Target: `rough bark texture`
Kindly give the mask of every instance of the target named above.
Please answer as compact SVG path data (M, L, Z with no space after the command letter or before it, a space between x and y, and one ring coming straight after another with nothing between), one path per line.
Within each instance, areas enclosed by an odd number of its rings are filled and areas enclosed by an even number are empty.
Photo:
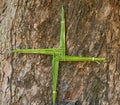
M11 49L26 48L50 48L59 46L60 28L60 23L61 5L64 5L65 9L66 23L66 43L67 51L66 51L68 55L83 56L94 56L105 57L110 61L106 63L76 62L60 62L59 73L58 98L57 102L68 100L73 101L77 101L78 105L120 105L120 1L118 0L4 0L0 0L0 105L47 105L51 104L51 63L51 58L50 56L35 54L10 54Z

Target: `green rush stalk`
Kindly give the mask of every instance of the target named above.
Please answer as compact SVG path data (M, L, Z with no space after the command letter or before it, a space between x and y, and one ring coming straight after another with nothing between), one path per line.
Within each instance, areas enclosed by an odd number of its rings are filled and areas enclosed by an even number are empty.
M65 52L66 48L65 47L65 22L64 13L64 9L62 5L61 21L61 26L60 41L60 47L58 48L42 49L24 49L12 50L12 52L21 53L34 53L45 54L53 56L52 63L52 101L53 105L57 104L56 103L57 94L56 89L57 91L56 87L57 89L58 74L59 62L62 61L89 61L102 62L107 60L104 58L87 57L71 56L66 55Z

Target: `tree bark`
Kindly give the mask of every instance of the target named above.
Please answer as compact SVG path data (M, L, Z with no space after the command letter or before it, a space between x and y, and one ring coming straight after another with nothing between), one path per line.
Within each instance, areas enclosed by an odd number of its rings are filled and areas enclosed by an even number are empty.
M60 62L59 73L59 78L57 90L57 101L58 103L67 101L76 102L80 105L120 105L120 43L120 1L118 0L56 0L8 0L6 1L0 0L0 105L51 105L52 95L51 81L52 77L51 72L52 68L51 62L52 58L51 56L35 54L25 54L11 53L11 49L38 48L55 48L59 46L60 30L60 23L61 7L63 4L65 9L66 31L66 47L67 48L66 55L82 56L105 57L108 61L103 63L91 62Z

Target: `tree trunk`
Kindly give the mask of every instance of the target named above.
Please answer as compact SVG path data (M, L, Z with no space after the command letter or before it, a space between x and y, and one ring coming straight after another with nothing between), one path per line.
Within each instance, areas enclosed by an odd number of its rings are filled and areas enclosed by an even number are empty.
M6 1L0 0L0 105L51 105L52 96L52 91L51 83L52 77L51 72L52 68L51 62L52 58L51 56L35 54L25 54L11 53L11 49L38 48L55 48L59 46L60 30L60 23L61 7L63 4L65 9L66 29L66 41L67 55L82 56L104 57L108 59L108 61L103 63L91 62L60 62L59 73L59 78L57 90L57 103L70 101L71 102L76 102L80 105L120 105L120 43L120 1L118 0L77 0L8 0Z

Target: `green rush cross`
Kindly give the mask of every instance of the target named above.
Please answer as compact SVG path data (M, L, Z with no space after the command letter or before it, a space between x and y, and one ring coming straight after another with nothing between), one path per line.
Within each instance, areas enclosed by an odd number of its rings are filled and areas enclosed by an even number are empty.
M65 44L65 22L64 13L64 9L62 5L61 23L61 27L60 40L60 47L58 48L42 49L24 49L12 50L12 52L23 53L37 53L42 54L51 55L53 56L52 63L52 101L53 105L57 104L56 103L57 92L56 91L58 78L58 74L59 62L62 61L90 61L101 62L107 60L104 58L99 58L91 57L87 57L71 56L65 55L65 49L66 51Z

